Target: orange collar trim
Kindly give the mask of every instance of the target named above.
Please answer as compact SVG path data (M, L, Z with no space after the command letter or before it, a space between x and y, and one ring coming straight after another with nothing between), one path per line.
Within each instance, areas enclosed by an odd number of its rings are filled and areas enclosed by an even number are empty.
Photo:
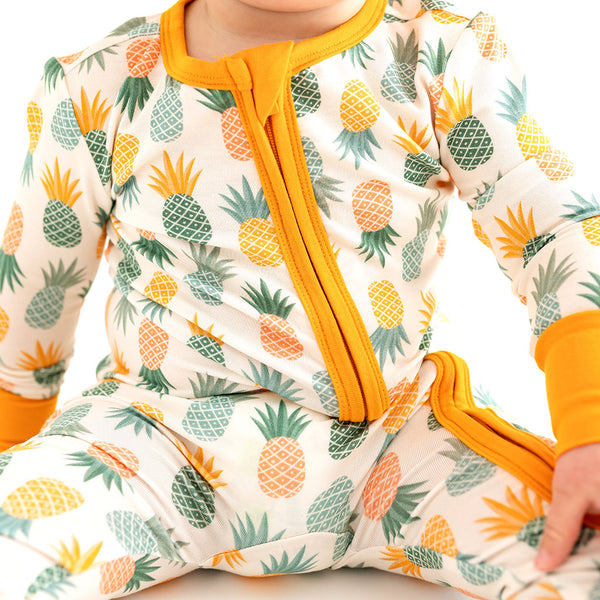
M176 4L161 14L160 37L163 61L166 70L171 77L185 84L205 86L210 88L235 89L236 84L227 67L227 57L221 58L214 62L188 56L185 35L184 8L193 0L179 0ZM293 45L290 61L291 72L294 74L308 67L354 46L367 37L381 21L385 12L386 0L367 0L359 12L340 26L319 36L307 39ZM270 44L237 52L231 56L244 58L256 51L263 53L271 45L275 52L280 44Z

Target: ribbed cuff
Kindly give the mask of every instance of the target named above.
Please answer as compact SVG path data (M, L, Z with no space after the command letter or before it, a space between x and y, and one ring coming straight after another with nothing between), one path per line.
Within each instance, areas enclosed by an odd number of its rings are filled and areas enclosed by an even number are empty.
M58 396L46 399L32 399L16 395L0 389L0 452L16 444L24 442L39 433L44 423L56 408Z
M553 430L557 443L556 451L559 456L569 450L586 444L600 442L600 309L571 314L558 320L548 327L539 338L534 353L537 365L545 374L547 396Z

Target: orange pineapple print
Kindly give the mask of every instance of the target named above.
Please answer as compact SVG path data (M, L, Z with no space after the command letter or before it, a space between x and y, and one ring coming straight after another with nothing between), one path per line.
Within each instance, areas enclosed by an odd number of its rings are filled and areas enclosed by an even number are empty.
M362 183L355 187L352 194L352 207L355 220L362 231L361 236L361 242L357 249L360 250L360 254L368 253L365 260L369 260L376 251L382 266L385 266L385 254L389 255L388 244L395 245L393 238L400 236L389 224L393 214L393 203L390 185L384 181L374 179Z
M307 415L298 414L303 410L299 408L288 415L285 401L281 400L279 406L278 414L268 403L265 407L266 413L256 408L259 418L253 420L267 441L260 453L258 468L258 480L261 491L271 498L288 498L297 495L302 489L306 474L304 452L297 439L305 428L311 423Z
M246 288L242 288L249 297L243 299L259 312L260 337L263 348L272 355L289 360L295 360L303 356L303 345L299 340L292 325L287 320L294 304L289 302L289 297L281 297L282 290L278 290L273 296L270 292L265 281L261 279L260 291L248 283Z
M169 346L169 335L159 326L146 318L143 318L138 331L138 346L141 359L143 364L140 370L139 375L143 381L142 385L151 390L161 393L168 393L168 388L175 388L166 378L162 372L161 368L167 353Z
M121 112L126 110L131 121L137 107L143 109L154 88L150 81L148 76L157 64L161 52L160 41L159 37L136 39L129 44L126 53L129 75L123 83L120 89L116 100L116 104L122 103Z

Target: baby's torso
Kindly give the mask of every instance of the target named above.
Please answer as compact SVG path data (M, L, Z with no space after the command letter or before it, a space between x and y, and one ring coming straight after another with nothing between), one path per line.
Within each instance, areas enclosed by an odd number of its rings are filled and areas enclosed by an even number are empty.
M113 199L105 254L116 286L107 303L106 322L113 353L98 372L99 377L113 377L184 397L198 395L190 381L197 373L236 384L239 391L265 387L325 414L358 421L380 415L396 392L414 379L431 342L431 322L436 308L435 275L444 252L443 232L454 187L440 161L431 110L442 90L435 64L442 32L449 49L467 20L415 9L411 17L386 7L386 16L363 15L359 27L370 32L353 42L350 30L320 46L306 44L301 52L291 42L255 49L218 63L207 71L193 70L201 64L180 52L183 7L181 2L163 16L148 17L84 53L93 68L66 76L110 109L105 125L111 172L104 171ZM71 87L72 100L78 103L82 90ZM365 3L383 9L379 1Z

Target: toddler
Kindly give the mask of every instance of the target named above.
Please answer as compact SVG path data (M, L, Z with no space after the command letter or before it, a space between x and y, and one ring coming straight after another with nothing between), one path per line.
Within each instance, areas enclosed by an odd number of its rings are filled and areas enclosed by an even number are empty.
M550 142L527 109L527 82L491 15L457 16L445 0L181 0L160 14L130 19L76 55L49 58L26 114L30 143L0 251L0 486L0 598L116 599L199 568L216 568L250 577L348 567L374 567L450 586L478 599L595 599L600 588L600 474L600 412L598 370L600 355L600 201L576 179L573 162ZM531 319L531 354L545 374L555 441L531 433L474 402L466 362L450 351L429 352L437 302L436 281L445 247L444 229L454 196L468 204L477 238L491 250ZM72 353L77 317L104 254L114 283L104 314L111 353L97 365L97 381L56 409L57 395Z

